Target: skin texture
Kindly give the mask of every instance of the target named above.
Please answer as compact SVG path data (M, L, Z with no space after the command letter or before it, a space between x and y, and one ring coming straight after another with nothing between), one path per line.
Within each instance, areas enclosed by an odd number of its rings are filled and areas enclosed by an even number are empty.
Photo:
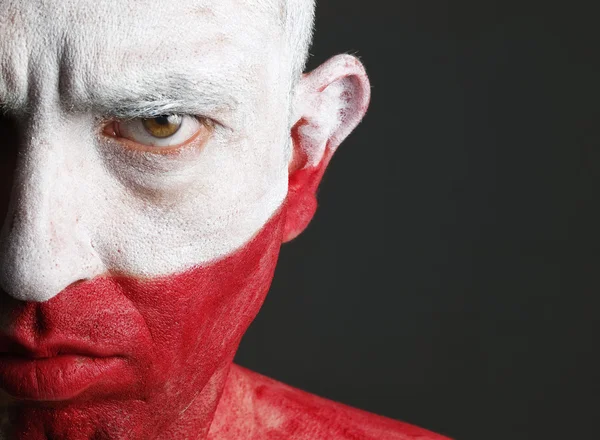
M276 0L184 0L176 2L134 1L0 0L0 103L5 114L0 124L4 141L5 192L0 199L5 217L0 243L0 439L140 439L439 439L433 434L312 396L232 365L240 339L258 311L269 288L281 244L296 237L309 223L316 208L316 189L335 150L366 113L371 88L361 63L351 56L338 56L294 82ZM171 113L185 115L185 124L172 138L149 141L140 121Z
M49 356L53 346L67 346L76 340L106 359L115 359L115 364L97 379L85 381L87 388L74 387L67 373L59 374L45 367L49 359L37 359L38 368L30 372L25 362L19 362L16 374L7 367L8 362L0 360L0 387L17 397L10 402L8 413L13 429L7 438L24 439L63 438L72 439L193 439L205 437L234 355L241 337L262 304L273 274L282 234L282 215L280 211L249 244L239 251L215 263L181 274L141 281L130 277L106 276L72 286L53 299L42 303L8 301L2 304L2 310L11 310L11 335L0 340L0 350L16 343L41 356ZM83 357L74 363L81 369L96 361Z

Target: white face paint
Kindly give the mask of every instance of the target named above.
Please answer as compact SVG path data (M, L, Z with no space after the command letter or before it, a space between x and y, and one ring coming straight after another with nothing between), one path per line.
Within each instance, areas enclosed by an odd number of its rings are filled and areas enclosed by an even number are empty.
M23 139L9 213L3 228L0 252L0 285L18 300L47 301L73 282L110 272L149 277L178 273L229 254L247 242L281 205L287 193L289 76L281 61L287 60L277 14L271 13L271 1L201 0L158 1L88 0L0 0L0 104L18 120ZM196 115L213 121L214 128L204 144L194 144L170 154L156 154L149 148L140 150L102 131L108 123L105 116L156 116L170 113ZM135 131L134 124L124 130Z

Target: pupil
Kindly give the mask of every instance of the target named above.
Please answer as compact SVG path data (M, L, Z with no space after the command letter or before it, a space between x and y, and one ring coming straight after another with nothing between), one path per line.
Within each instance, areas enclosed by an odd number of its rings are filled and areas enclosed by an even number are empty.
M169 120L170 115L162 115L160 116L155 118L155 122L159 125L170 125L171 122Z

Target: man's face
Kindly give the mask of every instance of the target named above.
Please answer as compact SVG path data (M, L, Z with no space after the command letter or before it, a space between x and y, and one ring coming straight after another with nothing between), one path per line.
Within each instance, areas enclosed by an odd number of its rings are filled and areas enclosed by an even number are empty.
M289 103L289 72L277 14L264 5L271 2L242 2L234 0L126 1L55 0L37 1L0 0L0 104L7 111L0 139L18 138L12 189L0 246L0 361L0 386L16 437L145 438L186 411L194 412L195 401L214 401L222 369L233 357L241 336L257 312L270 283L282 237L288 179ZM169 438L184 438L171 431Z

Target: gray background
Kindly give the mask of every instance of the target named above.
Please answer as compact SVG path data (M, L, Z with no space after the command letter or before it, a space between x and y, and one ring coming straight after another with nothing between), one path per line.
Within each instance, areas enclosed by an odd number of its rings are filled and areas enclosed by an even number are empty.
M368 69L373 86L372 108L361 127L341 146L321 186L318 215L305 233L284 248L271 292L260 314L243 341L236 361L264 374L318 394L462 439L558 439L599 438L595 425L599 395L596 341L600 250L598 195L600 172L598 17L591 2L565 2L553 7L549 2L329 0L320 2L311 69L340 51L359 54Z

